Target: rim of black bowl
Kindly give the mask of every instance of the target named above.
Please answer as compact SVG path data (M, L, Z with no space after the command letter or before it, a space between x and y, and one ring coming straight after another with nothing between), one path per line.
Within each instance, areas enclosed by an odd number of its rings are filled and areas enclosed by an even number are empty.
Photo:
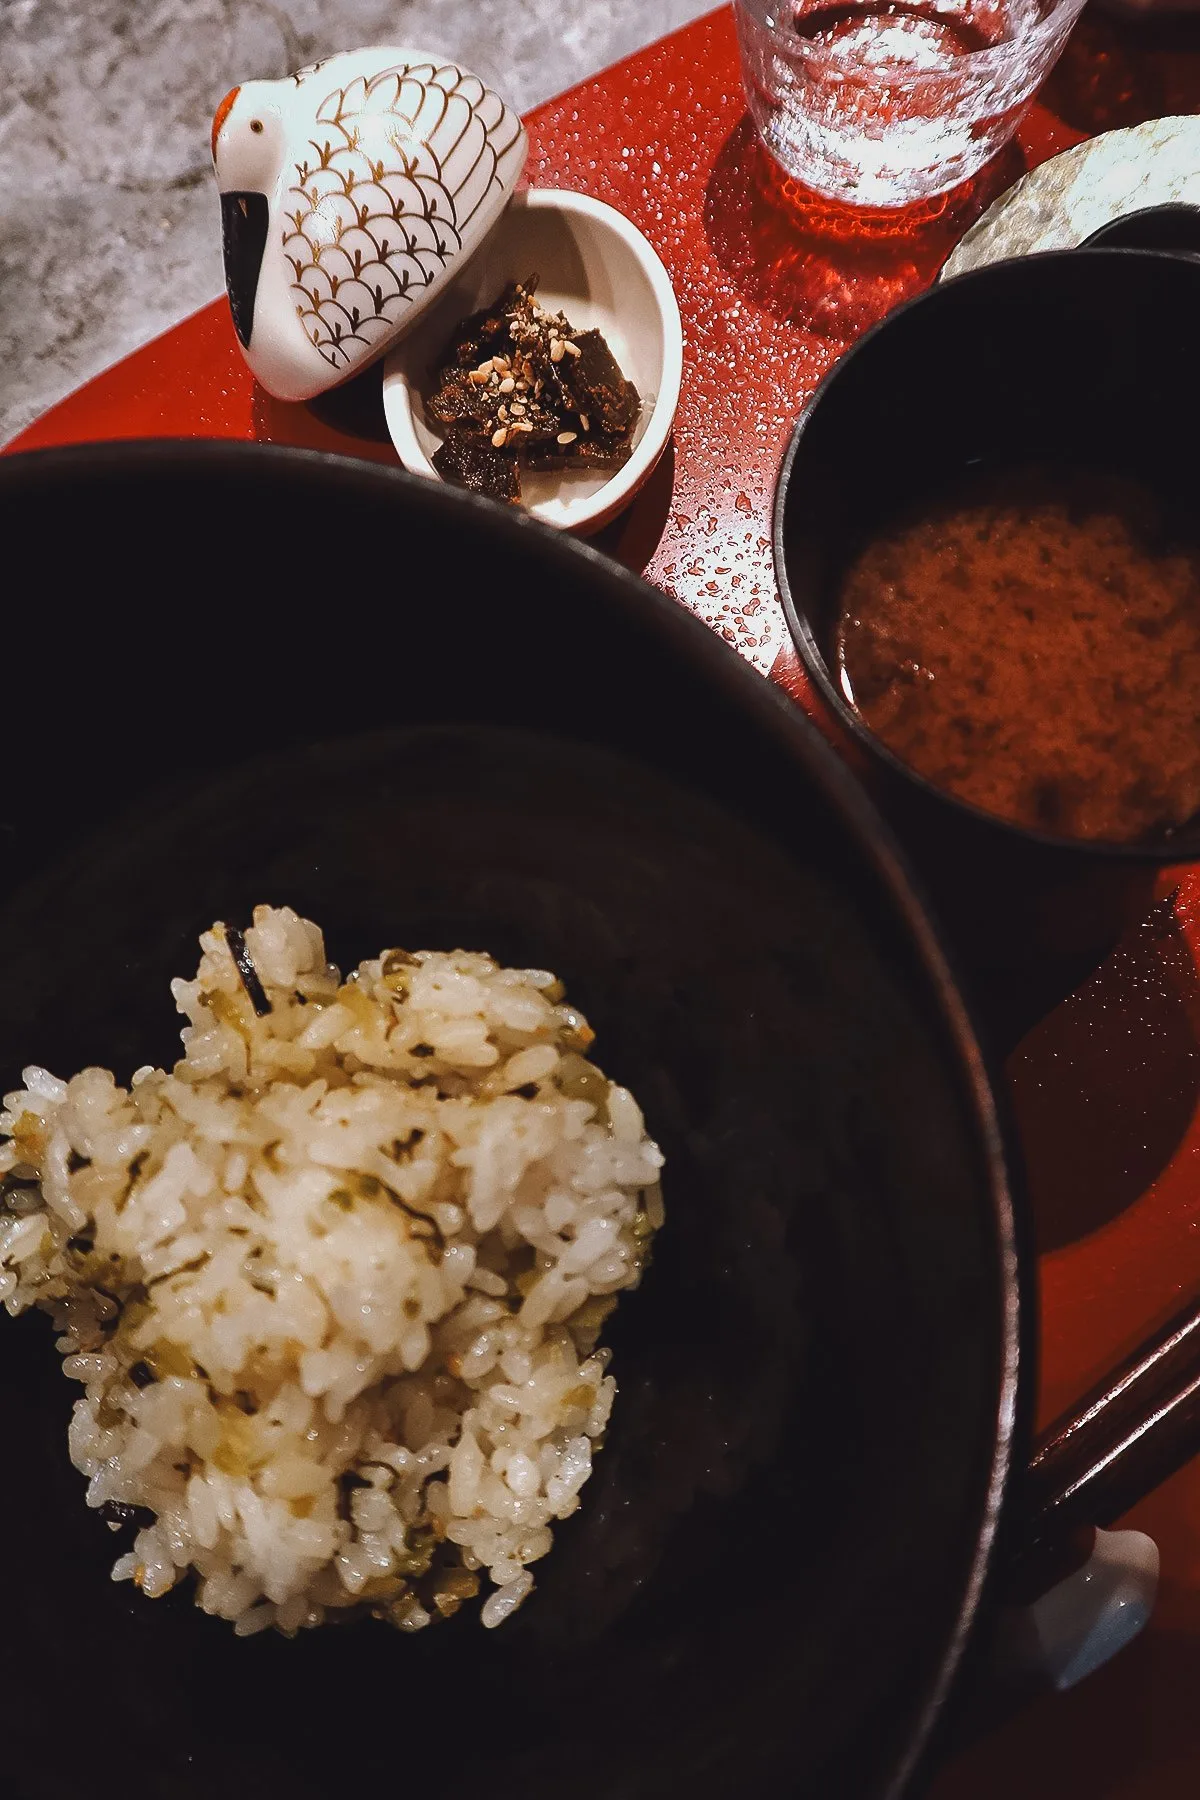
M784 514L802 438L814 414L847 365L898 318L923 305L938 304L941 296L962 286L995 277L997 271L1031 263L1047 263L1081 255L1082 248L1037 252L993 262L936 283L899 304L852 343L821 379L793 424L777 479L772 516L772 554L777 584L791 637L806 670L836 718L870 754L925 795L951 809L956 814L1022 842L1093 857L1162 866L1193 860L1194 850L1167 839L1130 842L1074 837L1025 827L964 800L932 782L890 748L846 701L833 679L807 615L797 605L790 582L784 544ZM1097 246L1086 251L1089 261L1101 257L1150 257L1175 263L1200 261L1174 252L1128 247ZM1179 829L1192 830L1197 822L1195 816Z
M677 601L584 541L555 530L518 509L386 465L310 449L227 440L134 439L0 455L0 507L7 488L42 470L52 482L94 472L98 461L134 476L148 466L157 475L172 464L191 471L257 463L281 471L319 472L332 489L404 491L419 499L428 516L475 513L501 541L518 548L531 539L543 556L565 568L585 562L602 577L621 610L667 642L675 653L705 671L789 751L831 805L900 914L955 1046L980 1133L992 1206L1002 1287L1001 1358L991 1462L970 1566L941 1662L878 1800L899 1800L930 1746L956 1676L970 1647L979 1606L995 1572L997 1541L1008 1521L1018 1454L1025 1451L1031 1419L1032 1354L1035 1342L1031 1241L1016 1203L1021 1166L1011 1114L976 1031L949 953L899 843L854 774L795 703Z

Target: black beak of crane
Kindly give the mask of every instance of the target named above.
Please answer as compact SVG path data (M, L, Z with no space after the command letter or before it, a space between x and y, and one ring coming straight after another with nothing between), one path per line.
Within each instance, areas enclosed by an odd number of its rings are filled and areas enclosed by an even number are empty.
M235 192L221 193L224 268L234 327L243 348L249 345L253 322L255 298L267 239L269 207L267 197L259 192Z

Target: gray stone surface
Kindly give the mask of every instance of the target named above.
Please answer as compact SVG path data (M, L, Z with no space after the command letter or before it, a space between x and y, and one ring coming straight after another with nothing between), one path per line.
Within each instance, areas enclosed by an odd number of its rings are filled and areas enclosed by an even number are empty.
M208 149L209 120L219 99L237 80L285 73L328 52L374 42L397 42L445 52L491 80L523 111L708 8L712 0L0 0L0 443L86 379L211 298L221 287L219 229Z

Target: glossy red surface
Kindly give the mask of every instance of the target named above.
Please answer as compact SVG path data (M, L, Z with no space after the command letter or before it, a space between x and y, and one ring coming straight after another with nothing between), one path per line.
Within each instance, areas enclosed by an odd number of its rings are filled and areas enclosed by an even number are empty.
M658 248L675 281L686 331L685 382L673 449L629 512L599 540L709 621L807 707L812 699L782 632L770 562L770 504L782 445L795 414L843 347L900 300L929 282L963 230L1025 167L1095 131L1166 113L1200 111L1200 35L1190 24L1129 28L1087 14L1015 144L966 189L906 215L852 215L806 197L774 174L745 117L730 14L719 11L534 113L528 181L587 190L628 212ZM1027 1038L1008 1063L1042 1248L1042 1419L1055 1416L1200 1284L1200 869L1165 875L1158 905L1096 975ZM1137 1509L1132 1519L1157 1537L1164 1557L1162 1595L1151 1629L1114 1664L1070 1695L1040 1702L944 1772L936 1800L1046 1800L1079 1793L1111 1800L1168 1800L1195 1792L1200 1736L1200 1459ZM205 309L56 407L9 448L124 436L183 435L259 438L395 460L383 428L376 373L314 409L277 404L253 388L222 302Z

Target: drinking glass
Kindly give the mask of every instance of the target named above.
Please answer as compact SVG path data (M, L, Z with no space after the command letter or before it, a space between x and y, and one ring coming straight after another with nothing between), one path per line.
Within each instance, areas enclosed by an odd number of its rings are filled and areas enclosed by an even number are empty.
M735 0L737 26L750 113L769 151L789 175L824 196L865 207L896 208L944 192L971 176L1008 141L1061 50L1085 0L755 0Z

